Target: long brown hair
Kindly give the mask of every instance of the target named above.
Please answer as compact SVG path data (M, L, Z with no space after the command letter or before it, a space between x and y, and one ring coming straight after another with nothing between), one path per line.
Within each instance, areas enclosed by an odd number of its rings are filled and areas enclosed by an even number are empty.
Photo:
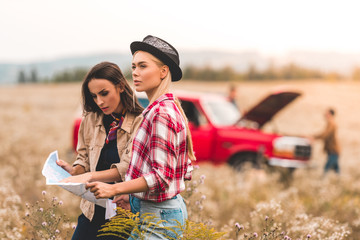
M88 87L88 83L93 79L105 79L111 82L114 86L118 86L124 90L120 95L121 102L127 112L133 113L137 115L141 113L143 110L132 90L117 64L109 62L101 62L93 67L86 75L82 84L82 88L83 108L84 112L96 112L101 113L102 111L95 102L91 95Z

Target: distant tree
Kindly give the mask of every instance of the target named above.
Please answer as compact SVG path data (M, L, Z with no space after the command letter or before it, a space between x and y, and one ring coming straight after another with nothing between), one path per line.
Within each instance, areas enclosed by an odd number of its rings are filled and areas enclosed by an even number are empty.
M342 79L343 77L342 75L336 72L329 72L325 74L324 78L327 80L334 81Z
M19 84L23 84L26 83L26 78L24 70L20 70L18 73L17 81Z
M51 81L49 77L45 77L41 79L41 82L46 83L52 82Z
M74 81L83 81L88 71L88 69L81 68L77 68L73 70L73 75L72 77Z
M281 71L281 74L282 78L287 79L292 79L296 78L295 75L296 77L296 72L297 68L295 64L293 63L289 63L289 64L283 67Z
M270 79L268 80L277 79L278 77L278 72L273 61L270 61L270 63L268 67L264 72L263 75L264 73L264 79Z
M189 65L184 68L184 73L183 75L184 79L197 79L198 72L198 68L194 67L193 65Z
M205 66L200 72L200 79L203 80L216 80L217 78L217 72L209 65Z
M235 80L237 79L237 75L232 67L228 66L225 66L225 67L221 69L217 80L224 80L228 81Z
M39 79L38 78L37 70L35 68L31 70L30 79L28 80L32 83L37 83Z
M250 64L246 73L245 74L245 78L249 80L251 80L260 79L257 68L256 68L255 64Z
M63 71L55 73L51 79L50 82L78 82L83 80L88 71L88 69L80 68L75 68L73 69L67 69Z

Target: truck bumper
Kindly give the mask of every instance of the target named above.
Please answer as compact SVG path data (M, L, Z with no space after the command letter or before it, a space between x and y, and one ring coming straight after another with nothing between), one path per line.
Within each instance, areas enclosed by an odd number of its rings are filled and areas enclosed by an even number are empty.
M270 166L276 166L288 168L308 168L309 166L309 161L307 160L304 161L291 159L286 159L278 158L272 157L274 158L270 158L268 162Z

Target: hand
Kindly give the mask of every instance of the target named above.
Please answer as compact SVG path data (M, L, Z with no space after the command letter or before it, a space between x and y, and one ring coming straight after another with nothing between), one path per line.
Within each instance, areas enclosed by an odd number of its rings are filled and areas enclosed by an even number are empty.
M73 168L70 164L63 160L59 159L55 162L66 171L72 175L74 174L72 174L73 172Z
M90 189L91 192L94 193L94 194L97 199L102 198L109 198L114 196L117 194L114 189L114 184L108 184L101 182L93 182L91 183L87 183L86 185L86 189Z
M67 183L71 183L69 182L76 183L84 183L91 182L92 176L90 172L82 174L69 177L62 180L59 182Z
M127 194L124 195L116 196L112 202L117 204L117 206L122 208L126 210L131 210L130 202L129 199L129 195Z

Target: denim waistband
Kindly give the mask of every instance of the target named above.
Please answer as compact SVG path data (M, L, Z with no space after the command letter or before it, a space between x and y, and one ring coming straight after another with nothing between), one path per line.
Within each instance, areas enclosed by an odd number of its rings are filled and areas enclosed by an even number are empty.
M136 214L138 212L140 212L140 204L142 201L145 202L153 202L151 201L143 200L136 197L132 195L130 195L129 198L131 209L132 212ZM166 200L163 202L171 200L176 199L180 196L179 195L175 195L174 197L168 200Z

